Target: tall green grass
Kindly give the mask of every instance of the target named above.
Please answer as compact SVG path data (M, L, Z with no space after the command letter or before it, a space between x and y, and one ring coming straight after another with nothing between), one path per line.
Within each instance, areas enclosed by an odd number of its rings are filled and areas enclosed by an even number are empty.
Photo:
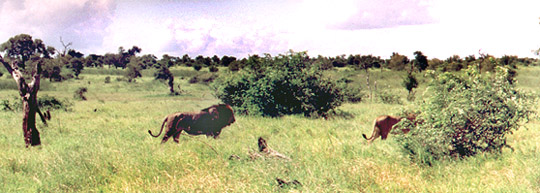
M21 130L22 112L10 112L0 111L0 183L0 192L281 192L303 192L540 192L540 133L538 120L533 120L509 137L509 143L515 151L507 149L500 155L484 154L463 160L442 162L430 167L414 165L399 150L399 145L391 136L385 141L378 140L369 146L361 136L362 133L371 134L373 120L378 114L398 114L403 107L414 108L408 105L382 104L376 101L342 105L339 110L352 116L348 117L335 117L327 120L306 118L302 116L287 116L279 118L250 117L238 115L235 123L225 128L218 139L196 136L182 135L178 144L171 141L161 146L161 139L148 136L147 129L157 132L165 115L180 111L196 111L220 102L213 97L210 87L199 84L189 84L187 79L174 81L186 91L179 96L169 96L166 84L147 76L132 83L116 80L117 75L86 74L84 70L80 80L71 79L60 83L51 83L52 89L39 91L39 95L47 95L70 100L74 103L71 111L54 110L48 126L38 123L43 145L25 149ZM397 81L402 82L400 74L370 70L372 80L377 80L378 89L389 89L403 97L407 92ZM269 158L250 159L249 153L257 151L257 138L261 136L266 139L271 148L290 157L292 161ZM533 91L538 91L536 76L526 74L539 70L536 66L520 69L518 78L520 86ZM300 181L303 186L279 188L275 178ZM88 87L87 101L73 100L73 94L78 87ZM356 84L365 84L364 72L347 72ZM19 95L15 89L0 90L0 97L5 98ZM107 76L111 76L111 83L104 83ZM238 155L240 159L228 159L232 155Z

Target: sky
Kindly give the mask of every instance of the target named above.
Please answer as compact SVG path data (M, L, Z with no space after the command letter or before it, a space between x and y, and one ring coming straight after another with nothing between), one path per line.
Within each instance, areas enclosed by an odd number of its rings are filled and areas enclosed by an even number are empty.
M355 54L367 55L371 54L387 58L395 52L412 57L415 51L420 51L430 58L445 59L456 54L462 57L470 55L489 54L497 56L514 55L521 57L536 57L532 51L540 48L540 1L535 0L330 0L135 0L0 0L0 42L5 42L11 37L23 33L31 35L34 39L42 39L45 44L63 50L60 36L65 44L72 42L70 48L89 54L116 53L121 45L127 50L133 46L142 47L142 54L153 54L160 57L164 54L179 56L187 54L193 58L198 55L246 57L250 55L267 53L275 55L291 51L307 51L310 56L331 56Z

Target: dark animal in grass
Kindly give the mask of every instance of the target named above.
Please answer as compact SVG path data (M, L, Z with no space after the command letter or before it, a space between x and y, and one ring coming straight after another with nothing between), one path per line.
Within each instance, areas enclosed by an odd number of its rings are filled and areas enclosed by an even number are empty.
M234 114L232 109L229 105L223 104L219 104L204 109L199 112L179 112L167 115L163 121L159 134L155 135L149 129L148 131L151 136L156 137L160 136L163 130L163 128L166 124L166 131L162 140L163 144L171 137L173 137L175 142L179 143L179 137L182 131L192 135L199 135L203 134L217 138L220 134L223 128L235 122Z
M380 136L382 140L385 140L395 124L399 122L403 119L403 117L386 115L381 115L383 116L378 116L374 121L373 132L370 138L369 138L364 134L361 135L370 143L372 142ZM414 121L415 117L414 115L411 115L406 118L411 121ZM406 134L411 130L408 129L403 129L402 132Z

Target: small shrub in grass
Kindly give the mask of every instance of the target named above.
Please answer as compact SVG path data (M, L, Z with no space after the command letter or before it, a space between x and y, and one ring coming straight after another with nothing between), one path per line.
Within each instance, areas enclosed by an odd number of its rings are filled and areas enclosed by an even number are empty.
M38 97L38 106L42 109L57 109L64 110L68 111L73 104L68 100L67 99L63 100L58 99L52 96L44 95L45 96Z
M188 82L191 84L199 83L208 84L212 83L218 76L216 73L203 73L205 74L201 74L191 77Z
M80 100L87 100L86 96L85 95L87 91L88 91L86 87L80 87L75 91L74 96L74 98Z
M441 74L433 80L427 91L427 97L418 105L421 113L416 119L422 124L401 124L397 126L411 129L408 135L397 136L407 154L417 162L430 164L435 161L452 157L464 157L471 156L484 152L501 152L504 147L509 147L506 140L507 135L518 129L523 122L529 119L533 112L531 107L535 100L532 96L518 89L508 79L508 72L506 68L499 67L494 74L480 74L475 67L471 67L462 75L446 73Z
M259 69L237 72L232 76L225 76L213 85L216 90L215 95L224 102L235 107L238 112L251 115L258 115L275 117L278 116L292 114L302 114L305 116L325 116L341 104L344 100L343 86L336 81L332 81L323 77L320 69L310 64L306 53L292 53L273 57L268 56L264 58Z
M49 95L46 95L38 97L38 106L42 109L59 109L68 111L73 104L68 100L61 100ZM2 110L7 111L18 111L22 109L22 104L19 97L14 97L11 99L6 99L2 100L1 105Z
M116 80L116 81L120 82L127 81L125 78L121 77L117 77Z
M377 95L380 102L387 104L402 104L402 102L399 96L389 92L383 91L379 91Z
M344 93L344 100L348 102L354 103L358 103L362 101L366 96L366 94L359 88L355 88L347 87L343 89Z
M212 72L218 72L219 70L219 68L215 65L213 65L209 67L209 71Z

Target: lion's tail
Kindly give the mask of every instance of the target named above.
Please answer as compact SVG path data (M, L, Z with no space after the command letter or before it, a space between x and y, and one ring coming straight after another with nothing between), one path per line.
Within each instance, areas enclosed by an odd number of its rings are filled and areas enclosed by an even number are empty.
M161 128L159 134L155 135L152 134L151 130L148 130L149 134L154 137L156 137L156 138L160 136L163 130L163 128L168 119L168 117L166 117L163 121L162 126L161 124Z

